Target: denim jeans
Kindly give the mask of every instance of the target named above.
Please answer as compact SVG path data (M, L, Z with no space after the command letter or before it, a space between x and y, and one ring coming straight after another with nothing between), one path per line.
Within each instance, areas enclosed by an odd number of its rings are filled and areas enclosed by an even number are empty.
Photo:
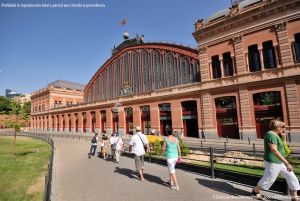
M97 145L91 145L90 152L91 155L95 155L96 149L97 149Z

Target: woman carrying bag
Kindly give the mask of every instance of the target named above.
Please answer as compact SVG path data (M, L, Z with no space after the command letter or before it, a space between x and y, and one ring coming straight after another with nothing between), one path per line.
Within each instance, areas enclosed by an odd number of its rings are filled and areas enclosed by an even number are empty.
M264 141L264 158L265 168L263 177L259 181L257 185L252 192L252 196L257 199L264 199L264 195L263 197L260 193L260 189L268 190L272 185L275 181L279 174L280 173L286 180L290 190L291 190L291 201L298 201L297 190L300 190L299 182L293 171L293 167L290 164L285 157L289 154L289 150L286 145L286 133L285 126L284 122L277 120L272 120L270 123L270 130L265 134Z
M180 154L181 152L178 140L177 138L173 136L173 132L171 128L170 128L166 130L168 137L165 137L164 140L162 148L162 151L166 151L166 155L168 167L169 172L171 189L174 190L180 190L177 180L175 172L175 166L177 162L177 161L181 161L181 157Z

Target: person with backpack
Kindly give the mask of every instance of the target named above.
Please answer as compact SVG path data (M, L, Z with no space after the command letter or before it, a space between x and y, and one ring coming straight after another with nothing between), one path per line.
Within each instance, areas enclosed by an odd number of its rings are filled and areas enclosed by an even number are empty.
M97 148L98 137L98 133L95 133L95 134L91 140L91 145L89 154L89 158L92 156L94 156Z

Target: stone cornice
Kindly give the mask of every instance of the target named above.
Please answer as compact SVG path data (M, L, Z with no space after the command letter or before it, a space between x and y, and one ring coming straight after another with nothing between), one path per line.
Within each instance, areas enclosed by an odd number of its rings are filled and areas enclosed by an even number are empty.
M293 15L299 11L300 4L299 0L287 0L285 1L266 1L259 6L254 9L248 11L242 12L232 17L228 16L222 20L218 22L214 23L210 23L197 31L196 30L193 34L195 38L198 43L202 43L214 38L218 37L219 33L222 33L223 36L227 31L232 33L232 29L239 33L241 28L248 29L259 21L263 24L267 21L273 21L274 26L274 18L280 18L284 19L286 15L287 16ZM282 16L278 17L279 13Z
M274 25L275 29L277 32L282 31L287 29L287 22L285 21Z
M221 35L218 37L207 38L207 40L201 41L200 45L203 46L209 46L220 43L225 41L232 40L237 36L246 35L257 31L266 29L267 28L274 28L275 30L275 26L281 23L291 21L296 19L300 19L300 10L299 12L291 14L286 16L273 19L272 19L269 21L264 21L260 23L256 24L255 24L252 26L247 27L243 29L242 28L238 30L233 30L232 32L225 34Z

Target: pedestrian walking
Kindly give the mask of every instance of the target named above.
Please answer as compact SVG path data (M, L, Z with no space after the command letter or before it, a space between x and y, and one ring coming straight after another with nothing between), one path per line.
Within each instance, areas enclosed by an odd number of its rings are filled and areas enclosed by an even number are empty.
M280 173L286 180L290 190L291 190L291 201L298 201L297 190L300 190L299 182L293 171L293 167L287 160L285 157L285 152L284 143L286 140L286 134L285 123L281 121L277 120L272 120L269 125L270 129L265 135L264 140L264 160L265 168L263 177L259 181L256 187L252 191L252 197L259 199L264 199L265 196L261 195L260 192L261 189L268 190L272 185Z
M172 128L168 128L168 130L166 130L168 136L166 137L164 137L164 139L162 147L162 151L166 151L167 164L168 166L170 180L170 186L172 190L180 190L176 176L175 171L175 166L177 161L181 160L181 152L178 140L177 138L173 136L173 132Z
M94 156L97 148L98 137L98 133L95 133L95 134L91 140L91 145L89 154L89 158L92 156Z
M112 159L115 159L116 143L117 142L116 139L116 134L114 133L113 132L109 140L110 142L111 151L111 155Z
M145 147L146 145L148 151L149 149L149 143L147 138L141 131L141 127L139 126L137 126L135 130L136 130L136 133L133 135L129 144L130 145L129 150L133 152L135 161L136 170L138 173L139 178L142 182L144 179L144 162Z
M108 137L104 134L102 138L101 151L103 158L104 159L106 159L108 154L109 144Z
M119 134L116 134L116 138L115 139L116 143L115 156L116 162L118 162L119 164L121 152L122 151L124 150L124 145L123 141L121 137L119 137Z

